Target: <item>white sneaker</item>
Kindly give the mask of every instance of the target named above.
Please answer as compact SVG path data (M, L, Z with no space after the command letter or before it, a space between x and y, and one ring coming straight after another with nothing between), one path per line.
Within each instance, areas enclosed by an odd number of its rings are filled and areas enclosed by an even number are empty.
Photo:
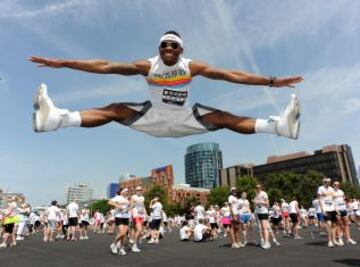
M262 247L262 248L266 250L271 248L271 247L270 243L266 243L260 246Z
M348 244L355 245L357 244L357 242L351 239L351 238L345 242Z
M55 130L59 128L61 122L61 118L59 110L55 107L47 92L47 86L42 83L39 88L37 93L34 98L34 103L33 103L35 111L33 114L33 128L35 132L42 132Z
M275 239L274 238L273 243L277 246L281 246L281 244Z
M126 251L122 248L120 249L118 254L122 256L123 256L127 255Z
M80 236L79 240L80 238L80 240L84 240L84 237Z
M85 235L84 240L88 240L89 238L90 237L86 236Z
M277 122L276 123L275 130L277 135L290 138L296 140L297 139L299 135L300 125L300 104L298 99L295 94L292 94L291 97L290 102L281 116L270 116L270 120L271 119Z
M333 244L337 246L344 246L344 244L342 240L340 238L338 241L336 240L333 241Z
M328 241L327 247L328 246L330 248L334 248L335 247L332 241Z
M233 243L231 246L231 248L236 248L234 249L240 248L239 244L237 243Z
M113 242L110 246L110 247L112 254L118 254L118 251L116 246Z
M17 236L16 239L16 241L20 241L24 240L24 237L20 236Z
M240 242L238 243L237 243L240 249L241 248L246 246L242 243Z
M5 243L1 243L0 246L0 248L6 248L7 246L7 244Z
M146 243L150 244L154 244L156 242L152 239L151 239Z
M133 247L132 245L132 252L138 253L142 251L138 248L136 248L138 247L134 245Z

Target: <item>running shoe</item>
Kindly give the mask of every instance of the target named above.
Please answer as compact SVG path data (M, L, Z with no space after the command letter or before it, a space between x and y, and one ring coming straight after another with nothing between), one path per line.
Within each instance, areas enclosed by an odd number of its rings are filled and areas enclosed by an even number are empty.
M132 252L138 253L142 251L135 245L133 245L132 248Z
M355 245L357 244L357 242L351 239L351 238L345 242L348 244Z
M24 240L24 237L20 236L17 236L16 239L16 241L20 241Z
M116 246L113 242L110 246L110 247L112 254L118 254L118 251Z
M295 140L298 139L300 127L300 104L298 99L295 94L292 94L291 97L290 102L281 116L270 116L270 120L271 119L277 122L276 123L275 130L277 135L290 138Z
M33 128L35 132L42 132L56 130L60 126L61 120L60 112L58 110L54 105L47 92L47 88L46 84L42 83L39 88L34 98L34 103L33 103L35 111L33 114Z
M261 248L265 249L266 250L271 248L271 247L270 243L266 243L262 245L261 244Z
M296 235L295 234L294 239L300 240L304 238L298 235Z
M151 239L146 243L150 244L154 244L156 242L152 239Z
M233 243L231 246L231 248L236 248L234 249L240 248L239 244L237 243Z
M7 246L7 244L5 243L1 243L0 246L0 248L6 248Z
M122 256L123 256L127 255L126 251L122 248L120 249L118 254Z
M334 245L339 246L343 246L344 244L342 241L341 239L341 241L339 240L340 241L334 240L333 243Z
M279 247L280 246L282 245L275 239L274 238L273 242L275 245Z
M329 248L334 248L335 247L332 241L329 241L327 245Z

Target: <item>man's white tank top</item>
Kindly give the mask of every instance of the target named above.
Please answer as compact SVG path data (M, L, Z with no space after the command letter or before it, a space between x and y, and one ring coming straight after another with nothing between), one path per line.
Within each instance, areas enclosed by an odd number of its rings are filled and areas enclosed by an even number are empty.
M190 88L190 84L192 79L189 67L190 59L187 59L180 56L178 62L172 66L166 66L159 55L149 59L151 66L148 76L146 78L149 86L150 96L150 100L154 106L169 109L180 109L188 107L188 100Z

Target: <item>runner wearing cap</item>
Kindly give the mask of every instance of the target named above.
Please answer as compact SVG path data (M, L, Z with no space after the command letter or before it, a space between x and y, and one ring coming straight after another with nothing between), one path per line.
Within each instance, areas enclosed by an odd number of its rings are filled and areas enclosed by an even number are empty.
M143 230L144 224L145 219L148 217L145 207L144 202L144 197L142 193L142 187L138 185L135 189L135 194L131 196L130 203L132 215L133 231L133 237L132 239L134 243L133 242L132 251L135 252L141 252L141 251L138 246L138 244L140 241L141 235Z

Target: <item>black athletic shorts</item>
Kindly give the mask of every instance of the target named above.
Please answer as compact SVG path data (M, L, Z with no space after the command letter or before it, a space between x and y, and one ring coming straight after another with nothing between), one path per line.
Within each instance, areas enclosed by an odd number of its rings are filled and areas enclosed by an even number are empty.
M84 228L88 226L89 226L89 222L87 221L81 221L79 225L81 227L79 228Z
M72 217L68 219L68 225L71 226L78 226L78 218L76 217Z
M128 226L129 224L129 218L121 218L115 217L115 222L116 226L123 225L124 225Z
M264 214L257 214L259 220L268 220L269 216L270 215L266 213Z
M327 214L324 216L326 221L336 222L337 220L337 215L336 211L330 211L325 213Z
M219 225L216 223L210 223L210 226L212 230L215 229L219 229Z
M311 216L313 215L309 216L309 219L313 220L315 217L316 216Z
M348 215L347 210L341 210L340 213L341 218L342 217L346 217Z
M161 222L161 219L152 219L149 225L150 227L150 229L155 230L159 230Z
M10 223L12 224L7 224L3 225L5 233L12 234L13 232L14 227L14 223Z
M298 223L298 215L295 213L290 213L289 215L291 219L291 222L294 224Z
M282 221L282 217L281 216L277 218L271 218L271 222L275 225L278 226L281 221Z

